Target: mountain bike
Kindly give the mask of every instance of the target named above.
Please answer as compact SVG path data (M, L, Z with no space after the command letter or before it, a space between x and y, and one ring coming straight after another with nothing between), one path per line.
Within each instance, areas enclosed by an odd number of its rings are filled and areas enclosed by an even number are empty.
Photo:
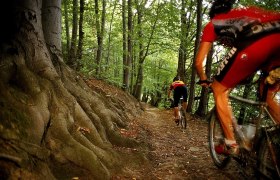
M178 104L179 117L179 121L177 122L176 122L179 127L179 124L182 129L186 129L187 126L186 113L183 108L183 97L181 97ZM169 99L170 103L171 101L171 105L174 109L174 101L173 99Z
M187 125L187 121L186 118L187 120L186 116L186 112L183 107L183 97L181 97L179 103L178 107L179 109L179 126L180 124L181 128L186 129Z
M219 144L224 143L224 136L222 128L220 122L217 117L215 107L210 111L209 122L209 141L210 153L213 161L216 166L221 169L226 167L232 158L240 164L242 168L241 169L245 176L258 178L261 179L280 179L280 127L273 118L269 112L267 105L263 98L261 100L257 101L246 99L240 97L230 96L230 98L235 100L246 105L243 107L250 106L255 106L258 111L253 112L258 115L254 120L252 117L249 123L244 120L244 124L238 124L235 119L233 123L234 127L234 131L236 138L238 145L239 143L240 150L237 156L233 156L221 154L218 154L215 149L215 146ZM267 91L267 86L266 84L261 97L266 97Z

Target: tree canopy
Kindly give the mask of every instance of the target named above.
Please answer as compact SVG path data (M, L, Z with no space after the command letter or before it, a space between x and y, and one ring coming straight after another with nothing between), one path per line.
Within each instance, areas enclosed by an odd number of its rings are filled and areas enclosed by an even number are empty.
M201 28L197 33L197 12L201 13L201 27L209 20L208 14L208 9L211 4L207 1L196 1L192 0L168 1L147 0L135 1L82 1L84 5L84 11L76 11L80 6L68 0L63 1L62 26L62 30L63 53L65 57L74 52L69 48L73 38L77 41L80 36L74 37L68 32L77 31L75 26L77 26L78 16L84 16L82 34L83 47L79 50L83 58L76 58L77 64L79 64L79 71L89 76L95 76L99 78L104 79L120 87L125 88L138 99L144 101L149 100L152 104L161 106L165 104L166 92L166 88L175 76L179 73L187 84L192 85L190 89L194 94L192 98L199 95L199 90L193 84L196 79L191 79L191 74L194 70L192 66L193 59L195 55L195 41L200 35ZM235 6L257 5L268 9L279 10L279 3L277 0L269 1L252 1L239 1ZM197 8L197 3L201 3L201 12ZM214 51L214 58L221 51ZM196 110L196 107L190 107L190 111ZM65 58L65 61L69 61L69 59ZM95 70L98 66L98 72Z

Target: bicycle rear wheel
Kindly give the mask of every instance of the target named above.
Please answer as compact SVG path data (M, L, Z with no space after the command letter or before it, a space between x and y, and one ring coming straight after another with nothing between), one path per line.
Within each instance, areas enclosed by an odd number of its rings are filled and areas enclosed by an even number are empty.
M187 125L186 116L185 112L182 112L185 110L181 109L180 112L181 115L180 120L181 127L184 129L186 129Z
M280 155L280 143L279 141L280 129L277 130L273 132L268 132L269 134L271 144L270 144L268 139L265 135L261 140L260 147L258 154L258 171L260 179L280 179L280 175L277 171L277 169L276 165L277 165L279 170L280 166L280 159L279 161ZM274 156L277 162L275 163L272 157ZM270 149L272 148L273 150Z
M223 154L218 154L215 149L215 146L219 144L224 143L224 136L222 128L218 119L217 118L216 113L214 108L211 112L210 118L209 121L209 143L210 153L213 161L216 166L221 169L225 167L226 167L230 160L230 157Z

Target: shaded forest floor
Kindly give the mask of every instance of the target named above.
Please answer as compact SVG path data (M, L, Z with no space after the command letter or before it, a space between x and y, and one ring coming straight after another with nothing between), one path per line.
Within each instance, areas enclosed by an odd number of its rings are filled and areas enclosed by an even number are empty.
M152 107L147 104L142 104L144 111L136 117L130 119L128 129L120 129L121 135L136 139L142 143L138 148L130 148L114 147L122 156L121 162L123 166L122 171L119 171L120 167L116 167L116 171L112 176L112 180L140 179L151 180L162 179L166 180L197 179L226 180L245 179L238 167L239 165L233 160L226 169L222 170L217 169L211 159L208 147L207 130L208 132L208 123L204 120L194 117L189 114L187 116L187 130L183 130L173 122L173 113L172 109L160 109ZM122 94L121 90L98 80L91 79L90 84L96 89L101 90L107 94ZM117 95L114 97L121 101L127 101L127 99L122 99L123 96ZM135 101L132 97L131 101ZM133 111L133 109L127 111Z
M127 161L124 171L118 174L114 175L113 179L164 179L168 180L193 179L215 179L219 180L234 179L245 179L241 172L234 160L225 170L220 170L215 167L212 161L208 150L207 129L208 125L206 121L188 116L188 125L187 130L184 131L173 122L172 110L163 110L145 105L146 108L144 113L139 117L134 119L131 124L133 130L131 131L124 132L125 135L134 134L134 136L143 142L143 146L146 142L150 148L142 150L141 148L128 151L124 149L122 153L126 154L126 157L130 157L133 154L143 153L147 159L143 160L136 160L132 162Z

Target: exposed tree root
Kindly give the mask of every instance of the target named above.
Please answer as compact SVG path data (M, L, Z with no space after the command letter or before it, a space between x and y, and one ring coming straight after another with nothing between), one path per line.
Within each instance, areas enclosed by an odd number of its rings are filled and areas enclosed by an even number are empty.
M26 53L24 57L20 51L15 54L7 54L0 59L5 67L1 66L0 69L4 75L0 82L0 106L1 104L0 116L2 120L0 124L0 134L7 144L11 140L22 140L48 150L47 162L41 163L42 159L28 153L28 148L24 147L10 151L9 148L0 148L0 153L5 154L6 157L13 157L13 154L20 154L19 158L27 162L19 168L31 173L34 170L50 173L49 177L62 177L61 170L70 166L76 167L76 171L68 172L65 177L78 176L85 173L96 179L110 179L110 170L120 162L119 154L113 148L113 146L132 147L137 146L138 142L134 139L121 136L120 129L127 127L128 116L137 114L130 114L122 109L121 102L102 93L96 93L86 85L83 79L61 62L56 63L56 71L39 63L40 71L35 71L37 65L28 65L26 58L32 58L31 54ZM39 163L44 169L39 170L30 164ZM12 177L17 170L17 167L13 172L9 172ZM37 56L36 52L31 51L33 56Z

